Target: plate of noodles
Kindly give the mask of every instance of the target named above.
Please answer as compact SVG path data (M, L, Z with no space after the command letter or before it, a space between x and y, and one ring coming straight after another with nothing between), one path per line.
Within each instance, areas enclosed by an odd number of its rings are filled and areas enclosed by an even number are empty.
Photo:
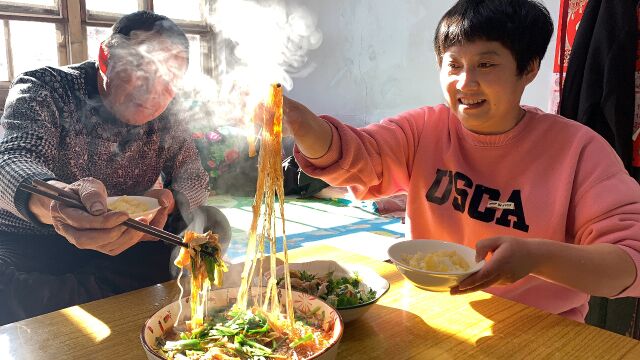
M236 303L239 288L224 288L210 291L208 295L208 305L210 317L200 328L188 331L182 326L189 318L188 310L180 312L180 305L184 310L190 307L190 296L172 303L155 313L145 324L141 334L141 340L148 359L152 360L165 359L256 359L262 358L275 359L335 359L343 331L343 324L339 314L325 303L308 294L292 291L296 320L294 327L284 318L275 318L269 314L254 307L248 312L238 311L231 306Z
M183 242L189 244L188 248L182 248L174 264L182 269L177 283L181 291L179 299L161 309L145 322L140 337L148 359L195 359L334 359L343 331L343 322L337 311L315 297L305 293L277 288L275 277L269 279L266 287L249 280L240 282L240 287L222 288L224 274L228 269L221 256L219 236L210 231L204 234L186 231ZM190 296L182 297L184 289L179 281L186 269L188 275ZM248 265L257 264L249 260ZM241 276L246 280L252 277Z
M282 87L278 84L272 84L266 104L273 112L273 117L263 118L258 164L258 177L245 260L240 277L239 287L223 288L223 274L229 270L223 260L219 236L210 231L202 235L186 230L183 242L186 246L182 247L174 263L181 269L177 281L180 291L179 300L167 305L146 321L141 332L141 342L149 359L220 359L224 360L267 359L335 359L343 330L343 322L338 312L314 296L292 290L285 234L283 232L283 288L278 288L275 228L285 225L283 179L281 163L281 150L283 106ZM182 297L184 290L180 281L185 271L190 280L189 296ZM253 139L249 137L249 155L256 154ZM271 275L261 284L265 267Z

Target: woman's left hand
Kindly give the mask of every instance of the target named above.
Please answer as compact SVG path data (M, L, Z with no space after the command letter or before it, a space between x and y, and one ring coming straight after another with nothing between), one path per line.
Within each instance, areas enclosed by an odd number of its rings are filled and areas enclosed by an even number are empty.
M157 199L161 207L155 215L153 219L148 223L157 228L163 229L169 216L175 207L175 203L173 195L171 191L167 189L152 189L144 193L144 196L152 197ZM153 240L157 240L157 238L146 234L140 239L144 241Z
M494 237L478 241L476 245L476 262L486 258L490 252L492 255L480 270L466 278L449 291L452 295L469 293L487 288L494 285L501 285L514 283L533 272L537 262L534 250L536 240L511 237Z

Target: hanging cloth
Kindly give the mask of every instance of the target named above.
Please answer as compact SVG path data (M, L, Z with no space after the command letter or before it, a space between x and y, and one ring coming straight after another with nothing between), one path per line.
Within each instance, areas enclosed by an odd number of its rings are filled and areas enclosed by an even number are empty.
M555 50L555 56L553 66L553 84L551 100L549 106L549 112L559 114L559 103L569 58L577 30L585 10L588 0L561 0L560 4L556 43Z
M633 149L632 143L635 103L635 80L637 37L637 10L638 0L589 0L578 28L569 58L569 62L560 98L559 113L567 118L576 120L588 126L605 138L617 152L627 169L631 172Z

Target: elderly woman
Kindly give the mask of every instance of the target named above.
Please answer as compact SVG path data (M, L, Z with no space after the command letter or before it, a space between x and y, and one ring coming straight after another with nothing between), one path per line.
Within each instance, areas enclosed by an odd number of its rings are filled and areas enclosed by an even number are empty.
M112 35L101 45L98 63L91 61L64 67L46 67L26 72L15 79L8 97L1 123L6 132L0 143L0 324L9 322L169 280L170 246L121 225L128 217L125 212L106 212L106 195L144 195L157 198L162 207L150 224L163 228L177 203L184 216L205 202L208 194L208 178L201 166L197 152L185 123L172 108L176 90L188 66L188 41L184 32L166 17L142 11L124 16L113 27ZM40 196L31 195L18 189L20 183L30 183L35 178L77 192L88 210L73 209ZM168 187L154 186L160 177Z

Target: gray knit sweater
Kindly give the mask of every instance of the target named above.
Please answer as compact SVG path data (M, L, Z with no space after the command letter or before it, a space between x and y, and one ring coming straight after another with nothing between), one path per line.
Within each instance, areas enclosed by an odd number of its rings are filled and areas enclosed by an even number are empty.
M152 187L161 173L170 184L172 191L182 193L189 201L191 209L205 203L208 193L208 178L202 167L189 131L183 119L171 110L172 106L156 119L142 126L132 126L119 121L106 108L102 102L97 90L97 67L95 62L89 61L80 64L63 67L45 67L24 73L15 79L9 92L0 124L6 132L0 142L0 231L19 233L50 233L54 231L51 226L39 223L28 209L29 194L17 190L20 183L40 179L57 179L69 184L85 177L92 177L104 182L109 195L141 194Z

